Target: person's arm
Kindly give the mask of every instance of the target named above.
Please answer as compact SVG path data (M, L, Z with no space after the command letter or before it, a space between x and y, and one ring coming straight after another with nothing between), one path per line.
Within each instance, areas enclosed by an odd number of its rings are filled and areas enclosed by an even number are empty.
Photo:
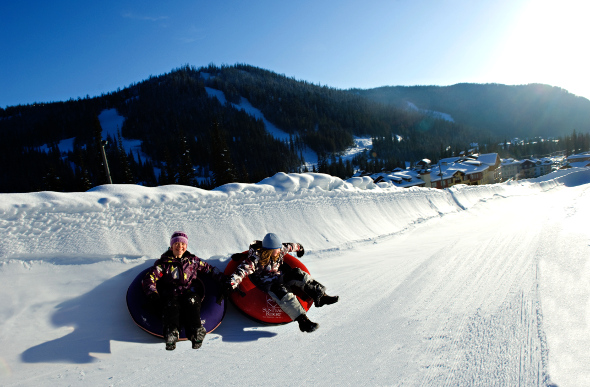
M157 282L162 276L162 267L159 265L154 265L145 275L142 281L142 288L145 294L149 296L151 294L157 293Z
M195 256L194 259L194 264L199 274L205 274L218 281L222 281L223 274L215 267Z
M283 243L283 245L286 249L286 252L296 252L298 257L299 257L303 256L304 252L304 249L302 245L298 243Z
M242 282L245 277L253 273L256 269L256 264L258 260L256 255L253 253L249 253L247 257L238 266L234 272L229 278L231 286L235 289Z

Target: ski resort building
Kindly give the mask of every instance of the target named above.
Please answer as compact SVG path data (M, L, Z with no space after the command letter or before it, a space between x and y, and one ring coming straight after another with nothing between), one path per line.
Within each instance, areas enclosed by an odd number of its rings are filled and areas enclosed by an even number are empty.
M517 180L527 178L539 177L545 175L558 168L558 161L551 158L542 158L540 159L527 159L523 160L507 159L503 159L501 165L501 177L500 181L506 181L512 179Z
M379 173L371 174L370 176L376 184L380 184L391 185L402 188L415 187L413 186L423 187L426 185L425 181L421 179L418 171L414 169L405 169L397 168L392 171L383 171Z
M585 152L587 153L578 154L567 157L565 166L568 168L571 167L590 167L590 152Z
M423 173L421 176L427 187L438 188L447 188L458 184L477 185L486 184L485 181L489 180L489 166L479 161L469 158L455 160L457 161L450 163L443 160L436 165L432 166L430 173Z
M508 159L501 160L497 153L481 154L482 155L473 154L464 156L441 159L437 164L432 165L429 159L424 159L416 163L415 167L405 169L397 168L392 171L384 171L369 175L376 184L406 188L416 186L430 188L447 188L459 184L475 185L492 184L513 179L533 178L546 175L556 168L556 160L549 158L520 160ZM590 166L590 154L585 154L571 159L576 162Z

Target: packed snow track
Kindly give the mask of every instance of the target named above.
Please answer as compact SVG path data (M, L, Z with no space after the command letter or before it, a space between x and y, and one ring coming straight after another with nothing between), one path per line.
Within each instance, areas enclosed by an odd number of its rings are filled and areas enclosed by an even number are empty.
M362 179L345 181L319 174L278 174L257 184L231 184L209 192L181 185L151 188L121 185L103 186L84 193L0 194L0 352L0 386L109 385L239 385L487 386L584 386L590 381L590 263L590 169L557 172L543 179L475 187L462 186L444 190L386 188ZM222 270L233 252L243 251L251 241L272 230L286 241L301 243L307 250L301 261L340 301L333 305L310 309L308 316L321 327L310 335L300 332L295 324L269 326L251 321L230 305L224 320L197 351L181 342L175 351L165 351L164 343L142 331L131 320L125 306L125 291L135 276L163 252L173 231L184 230L189 236L189 250Z

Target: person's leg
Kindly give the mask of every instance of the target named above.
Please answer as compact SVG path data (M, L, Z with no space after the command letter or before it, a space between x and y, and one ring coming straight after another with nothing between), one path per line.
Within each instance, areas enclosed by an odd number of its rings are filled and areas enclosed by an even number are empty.
M300 329L303 332L314 332L319 326L319 324L313 322L307 317L306 312L295 295L287 289L283 283L276 281L270 287L268 293L282 309L286 313L290 316L292 320L297 321Z
M319 327L319 324L311 322L306 316L306 312L297 298L283 283L284 276L274 278L274 279L264 281L255 276L250 276L250 279L255 286L269 295L286 314L293 320L298 322L300 330L304 332L311 332L315 330Z
M317 307L332 304L338 301L339 297L337 296L330 296L325 293L326 287L317 281L307 273L299 268L295 268L288 271L284 276L283 281L288 288L295 287L300 289L308 296L314 300L314 305Z
M191 341L194 349L200 348L206 334L206 329L202 326L200 314L203 295L200 291L195 291L193 290L184 295L183 300L183 309L185 321L185 328L187 336Z
M285 287L284 284L279 281L274 281L268 288L267 292L271 297L279 306L290 318L294 320L302 314L305 314L305 310L300 303L296 296Z
M180 311L180 307L178 298L174 296L168 296L163 301L163 335L166 342L166 350L174 350L179 337Z

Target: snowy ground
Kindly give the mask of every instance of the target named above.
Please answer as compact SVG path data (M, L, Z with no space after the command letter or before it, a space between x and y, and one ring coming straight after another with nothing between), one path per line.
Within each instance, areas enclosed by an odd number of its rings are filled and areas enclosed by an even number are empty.
M85 193L0 194L0 386L129 386L170 384L181 385L266 385L541 386L545 385L582 386L590 382L590 266L588 259L590 248L590 169L573 169L552 174L536 180L475 187L454 187L448 190L379 188L363 177L344 181L320 174L278 174L257 184L229 184L210 192L183 186L146 187L127 185L102 186ZM185 230L189 235L189 250L223 270L230 255L270 231L306 247L303 261L315 277L342 300L334 305L310 310L309 318L320 323L320 330L310 334L300 333L295 325L265 326L247 319L231 305L221 326L207 337L202 348L196 351L183 341L173 352L165 351L164 344L136 327L125 308L125 292L131 280L165 250L172 231Z

